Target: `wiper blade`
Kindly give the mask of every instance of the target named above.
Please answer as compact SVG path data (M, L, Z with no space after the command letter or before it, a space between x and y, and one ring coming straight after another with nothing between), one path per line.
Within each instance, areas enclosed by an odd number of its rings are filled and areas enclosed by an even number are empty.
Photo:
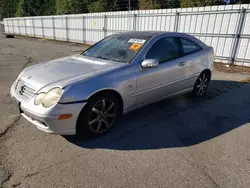
M96 58L107 60L109 60L109 59L102 56L96 56Z
M111 61L114 61L121 62L125 63L127 61L123 61L118 59L111 59Z

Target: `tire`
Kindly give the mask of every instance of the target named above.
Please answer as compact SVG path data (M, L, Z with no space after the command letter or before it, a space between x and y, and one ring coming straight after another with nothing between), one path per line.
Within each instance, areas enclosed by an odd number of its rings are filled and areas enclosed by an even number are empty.
M204 97L207 91L208 86L210 81L210 75L208 71L203 71L199 76L196 81L193 89L192 94L196 97Z
M119 100L114 96L108 93L101 93L101 94L94 96L88 101L86 105L82 110L78 118L76 128L77 135L86 136L100 136L104 134L114 126L117 120L120 116L120 109L121 105Z
M6 38L14 38L14 35L12 34L6 34Z

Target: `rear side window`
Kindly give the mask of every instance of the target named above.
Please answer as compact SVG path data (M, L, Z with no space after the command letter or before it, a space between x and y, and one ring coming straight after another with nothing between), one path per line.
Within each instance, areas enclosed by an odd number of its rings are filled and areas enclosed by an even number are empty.
M180 57L180 53L177 39L175 38L174 38L166 37L168 38L164 38L160 39L153 44L147 53L146 58L147 59L157 59L160 63L163 62L167 61Z
M183 46L183 51L184 55L188 54L201 50L201 47L192 41L187 39L181 38L182 48Z

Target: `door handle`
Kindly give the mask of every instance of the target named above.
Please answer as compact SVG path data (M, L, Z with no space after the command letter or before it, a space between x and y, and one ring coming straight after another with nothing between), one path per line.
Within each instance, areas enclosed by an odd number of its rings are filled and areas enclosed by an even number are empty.
M184 66L185 64L185 62L181 62L180 61L179 66Z

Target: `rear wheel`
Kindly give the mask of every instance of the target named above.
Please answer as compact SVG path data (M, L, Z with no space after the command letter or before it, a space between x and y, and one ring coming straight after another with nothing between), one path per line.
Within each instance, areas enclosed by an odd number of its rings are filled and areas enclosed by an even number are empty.
M103 93L103 94L95 96L90 99L87 104L83 109L79 116L77 123L77 134L84 135L92 135L96 136L101 135L105 133L113 127L117 119L119 118L120 114L120 103L118 99L112 95L108 93Z
M206 93L210 80L210 75L208 71L203 71L205 72L202 72L196 81L196 82L193 89L193 94L197 97L203 97Z

